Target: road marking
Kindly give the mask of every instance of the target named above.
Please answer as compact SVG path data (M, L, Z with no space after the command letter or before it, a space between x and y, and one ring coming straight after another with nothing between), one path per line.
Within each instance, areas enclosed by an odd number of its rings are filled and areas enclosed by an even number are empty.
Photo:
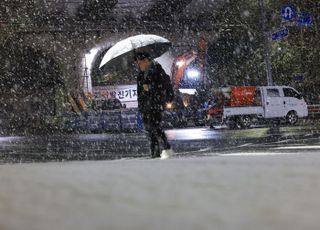
M240 153L228 153L218 155L220 156L265 156L282 155L289 155L298 154L300 153L292 152L244 152Z
M281 150L288 149L320 149L320 145L315 145L311 146L288 146L282 147L272 148L275 149L283 149Z
M8 136L6 137L5 135L4 137L0 137L0 142L9 142L14 141L21 140L25 139L25 137L15 136Z

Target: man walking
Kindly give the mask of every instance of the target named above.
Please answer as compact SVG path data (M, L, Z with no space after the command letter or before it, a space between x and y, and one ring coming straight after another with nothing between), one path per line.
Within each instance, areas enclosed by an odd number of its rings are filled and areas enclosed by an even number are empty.
M153 61L148 53L144 52L140 52L135 54L135 61L139 70L139 73L137 79L138 107L140 113L141 113L144 126L149 136L151 144L151 153L153 158L160 157L164 159L170 156L173 152L165 134L161 126L162 114L165 104L173 100L173 91L169 76L165 72L159 63ZM160 143L162 146L163 150L160 155Z

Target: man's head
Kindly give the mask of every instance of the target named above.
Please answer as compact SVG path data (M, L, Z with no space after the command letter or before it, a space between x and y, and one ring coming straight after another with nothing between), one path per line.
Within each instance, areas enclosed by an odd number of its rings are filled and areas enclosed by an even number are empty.
M144 71L148 70L151 64L151 58L149 54L145 52L137 52L135 55L135 62L137 66L140 71Z

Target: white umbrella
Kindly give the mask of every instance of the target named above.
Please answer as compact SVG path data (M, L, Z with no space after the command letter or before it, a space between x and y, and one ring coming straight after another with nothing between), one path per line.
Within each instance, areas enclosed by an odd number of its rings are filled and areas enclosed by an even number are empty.
M114 69L119 69L119 68L123 70L128 68L133 61L135 52L140 52L142 51L150 53L151 58L155 58L160 56L168 50L171 45L170 41L165 38L156 35L150 34L142 34L140 35L132 36L120 41L113 46L107 51L103 57L99 67L101 69L111 68Z

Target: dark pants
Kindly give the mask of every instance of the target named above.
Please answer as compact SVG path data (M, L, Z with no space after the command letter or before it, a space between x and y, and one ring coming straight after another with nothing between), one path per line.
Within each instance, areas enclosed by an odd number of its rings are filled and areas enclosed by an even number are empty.
M145 129L148 133L148 134L150 141L150 145L152 157L160 157L160 144L162 145L163 149L170 149L171 147L163 130L161 126L162 115L161 112L157 112L153 111L155 112L143 113L142 114L142 118Z

